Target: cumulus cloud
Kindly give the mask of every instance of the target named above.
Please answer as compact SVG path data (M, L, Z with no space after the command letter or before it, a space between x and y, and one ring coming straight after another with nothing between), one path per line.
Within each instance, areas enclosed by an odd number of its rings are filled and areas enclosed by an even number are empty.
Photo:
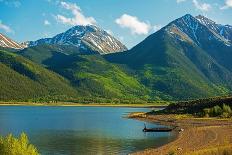
M125 40L123 36L118 36L118 38L121 42L125 42L123 41Z
M152 27L154 28L153 29L155 32L161 29L162 27L162 25L156 25Z
M107 33L113 36L114 34L112 30L109 29L105 31L107 32Z
M21 6L21 2L18 0L0 0L0 3L3 3L8 6L15 7L20 7Z
M78 6L74 3L70 3L62 1L63 2L60 2L61 7L62 7L67 10L71 11L71 12L73 16L74 17L67 17L59 14L57 15L56 16L57 21L64 24L69 25L94 25L96 24L96 20L92 17L88 17L84 16L84 13L83 15L82 11L79 6Z
M177 3L185 2L187 0L176 0Z
M44 32L43 35L44 38L48 38L49 36L50 35L46 32Z
M133 34L144 35L148 34L151 28L152 28L150 24L148 23L143 22L138 19L137 17L126 14L124 14L119 18L114 21L119 25L119 26L123 28L127 28L130 29L131 33Z
M226 0L225 3L226 4L222 7L221 8L221 9L225 9L232 8L232 0Z
M201 11L205 12L209 11L212 7L211 4L208 3L200 2L197 0L192 0L192 2L195 8ZM178 3L186 2L188 0L176 0L177 4ZM228 0L228 1L232 1L232 0Z
M212 7L210 4L206 3L201 3L196 0L193 0L193 3L195 7L199 10L204 11L209 11Z
M47 20L44 20L44 25L47 26L52 24Z
M1 29L8 33L14 33L14 31L8 26L4 24L0 21L0 29Z

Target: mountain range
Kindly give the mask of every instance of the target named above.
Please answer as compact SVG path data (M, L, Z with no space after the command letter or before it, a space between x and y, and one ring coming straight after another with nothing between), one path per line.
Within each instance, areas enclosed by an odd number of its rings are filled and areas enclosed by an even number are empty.
M51 38L40 39L36 41L30 41L25 43L28 47L35 46L43 44L52 44L74 46L84 53L88 52L97 52L101 54L105 54L119 52L126 51L127 49L125 45L124 45L119 41L105 31L93 25L88 25L86 26L75 26L63 33L61 33Z
M0 38L1 52L0 62L2 73L0 79L1 83L0 96L0 100L38 100L86 101L113 102L140 102L144 101L148 102L156 100L187 100L214 96L229 95L232 89L232 26L219 24L201 15L193 17L190 13L173 21L158 31L148 37L136 46L129 50L119 41L105 31L95 26L90 25L86 26L76 26L66 31L51 38L47 38L15 45L11 44L5 45L7 41L3 41L6 37ZM24 91L16 92L21 86ZM9 50L10 47L17 50Z

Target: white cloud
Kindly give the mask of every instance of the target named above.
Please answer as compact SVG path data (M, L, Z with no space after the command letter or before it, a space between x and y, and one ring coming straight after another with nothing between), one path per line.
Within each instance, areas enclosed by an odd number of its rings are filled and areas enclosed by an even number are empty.
M44 20L44 25L47 26L52 24L47 20Z
M52 36L50 32L45 32L47 31L41 33L42 38L51 38Z
M0 29L1 29L8 33L14 33L14 31L8 26L4 24L0 21Z
M226 0L225 3L225 5L219 9L227 9L231 7L232 9L232 0Z
M121 42L125 42L123 41L125 40L123 36L118 36L118 38Z
M112 31L109 29L105 31L107 32L107 33L113 36L114 35L113 31Z
M210 4L206 3L201 3L197 0L193 0L193 3L194 5L197 9L205 12L210 10L212 7Z
M161 29L163 27L160 25L156 25L154 26L153 27L153 28L155 32Z
M199 0L192 0L192 2L195 8L196 8L201 11L206 12L210 10L212 8L211 4L202 2L199 2ZM178 3L186 2L188 0L176 0L177 4ZM232 0L228 0L228 1L232 1Z
M185 2L187 0L176 0L177 3Z
M148 34L151 28L151 25L148 23L147 23L140 21L139 20L137 17L128 15L129 14L125 14L123 15L119 18L114 21L121 27L124 28L129 28L132 34L144 35Z
M0 0L0 2L4 3L6 5L16 7L20 7L21 5L21 4L20 0Z
M62 15L59 14L57 15L56 16L57 21L63 23L63 24L72 25L94 25L96 24L96 20L92 17L85 17L82 12L82 11L79 6L78 6L74 3L70 3L62 1L61 3L60 1L60 4L63 8L72 12L73 16L72 18L66 17Z

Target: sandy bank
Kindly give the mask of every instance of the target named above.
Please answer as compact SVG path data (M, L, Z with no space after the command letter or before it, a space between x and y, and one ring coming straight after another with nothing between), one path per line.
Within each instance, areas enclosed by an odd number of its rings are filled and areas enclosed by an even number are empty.
M77 107L122 107L139 108L164 108L168 105L154 104L155 103L151 104L121 104L103 103L89 103L87 104L66 102L50 103L41 103L23 102L0 102L0 106L61 106L66 107L70 106Z
M177 131L182 128L185 131L180 132L176 140L170 143L156 149L151 148L140 152L134 153L134 155L167 155L173 153L180 155L187 154L185 155L193 154L200 151L200 150L211 149L218 147L222 147L227 146L232 147L232 120L226 119L213 119L205 118L207 119L197 118L193 118L188 116L168 115L146 115L142 113L138 114L131 114L131 118L158 123L165 125L169 125L178 126Z

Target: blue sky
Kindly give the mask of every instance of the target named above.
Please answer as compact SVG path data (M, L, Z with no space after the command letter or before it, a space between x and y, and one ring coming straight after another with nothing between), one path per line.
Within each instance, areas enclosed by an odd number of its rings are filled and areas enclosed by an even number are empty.
M75 25L82 24L80 25L94 24L108 31L130 48L137 44L150 34L153 33L173 20L182 16L188 13L194 15L202 14L212 19L218 23L232 25L232 0L0 0L0 32L19 42L30 40L35 40L46 37L51 37L68 29Z

